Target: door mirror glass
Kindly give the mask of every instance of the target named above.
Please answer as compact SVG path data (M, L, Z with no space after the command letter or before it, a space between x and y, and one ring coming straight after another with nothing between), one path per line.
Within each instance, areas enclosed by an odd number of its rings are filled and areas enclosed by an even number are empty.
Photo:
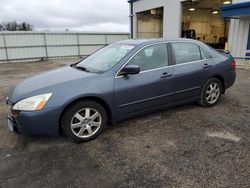
M120 72L118 76L126 75L131 74L138 74L140 71L140 67L137 65L126 65Z

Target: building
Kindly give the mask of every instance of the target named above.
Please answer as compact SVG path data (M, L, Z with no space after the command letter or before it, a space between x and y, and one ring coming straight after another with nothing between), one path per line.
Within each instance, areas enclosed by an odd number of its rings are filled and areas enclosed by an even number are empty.
M130 30L131 38L147 38L170 37L185 37L197 39L214 47L222 49L227 48L230 50L234 57L241 58L246 58L250 55L249 46L250 46L249 37L250 9L250 0L233 0L233 2L226 0L129 0L130 6Z
M221 7L221 15L226 18L230 18L230 24L228 41L229 45L228 47L229 49L232 53L234 57L239 58L243 58L250 59L250 1L248 0L244 0L246 1L236 1L235 0L233 4L227 6Z

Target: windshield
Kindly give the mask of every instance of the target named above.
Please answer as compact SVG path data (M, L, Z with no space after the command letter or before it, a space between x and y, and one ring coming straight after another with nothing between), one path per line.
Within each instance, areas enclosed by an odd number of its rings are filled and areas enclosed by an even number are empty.
M80 62L76 67L81 68L85 68L83 69L90 72L99 73L104 72L110 69L114 66L127 54L136 46L125 44L112 44L110 45L109 45L96 52L90 56Z

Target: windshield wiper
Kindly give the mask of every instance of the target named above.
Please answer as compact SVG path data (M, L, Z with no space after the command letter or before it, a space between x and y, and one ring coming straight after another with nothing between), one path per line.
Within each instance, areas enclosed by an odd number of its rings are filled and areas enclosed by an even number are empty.
M78 66L74 64L72 66L77 69L87 72L90 72L88 69L82 66Z
M77 67L76 65L76 68L82 70L86 72L91 72L89 70L84 67Z

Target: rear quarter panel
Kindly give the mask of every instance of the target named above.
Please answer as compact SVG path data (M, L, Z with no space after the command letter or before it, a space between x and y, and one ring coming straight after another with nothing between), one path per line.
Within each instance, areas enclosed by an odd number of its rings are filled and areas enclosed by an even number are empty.
M224 81L224 84L223 82L225 89L226 89L233 85L235 81L236 76L236 72L234 68L231 66L231 62L234 61L233 57L229 54L217 54L219 55L214 58L214 63L215 71L216 75L222 77Z

